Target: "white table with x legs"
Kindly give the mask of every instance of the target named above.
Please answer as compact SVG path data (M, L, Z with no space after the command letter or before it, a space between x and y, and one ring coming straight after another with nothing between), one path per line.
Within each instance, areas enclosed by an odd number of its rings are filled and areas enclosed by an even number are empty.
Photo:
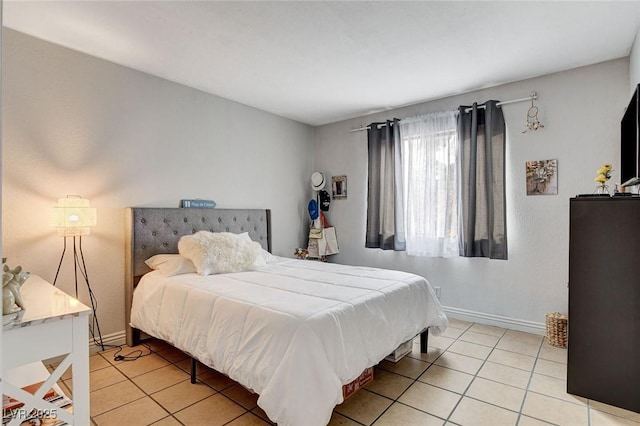
M32 275L22 286L21 291L26 307L23 315L7 325L3 325L2 342L2 393L25 403L25 413L35 408L49 414L53 409L56 416L70 424L81 426L90 424L89 395L89 315L91 309L47 282L38 276ZM63 358L58 366L44 382L36 393L32 394L20 388L25 384L11 383L4 379L9 371L23 365L56 357ZM42 399L45 393L52 388L70 366L72 370L73 396L73 414ZM22 420L16 416L8 425L19 425Z

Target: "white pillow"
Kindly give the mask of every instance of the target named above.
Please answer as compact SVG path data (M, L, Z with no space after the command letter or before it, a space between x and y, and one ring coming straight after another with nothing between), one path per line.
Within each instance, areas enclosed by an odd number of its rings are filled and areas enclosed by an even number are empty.
M253 242L248 233L249 232L243 232L245 233L238 234L227 232L222 232L219 234L227 235L231 238L235 237L248 242ZM261 250L262 256L265 262L271 262L277 260L277 258L269 252L261 247Z
M262 256L265 262L271 262L277 260L277 257L272 254L268 251L262 248L262 246L261 245L261 250ZM249 237L248 232L244 232L246 233L238 234L232 234L237 236L250 242L254 241Z
M196 273L196 269L192 262L179 254L159 254L153 256L145 261L145 262L149 268L159 271L163 276L171 276L190 273Z
M259 243L248 240L241 235L224 232L219 234L206 231L200 231L194 234L181 237L178 244L180 254L190 260L195 266L198 274L206 275L254 270L267 264L262 255L262 249Z

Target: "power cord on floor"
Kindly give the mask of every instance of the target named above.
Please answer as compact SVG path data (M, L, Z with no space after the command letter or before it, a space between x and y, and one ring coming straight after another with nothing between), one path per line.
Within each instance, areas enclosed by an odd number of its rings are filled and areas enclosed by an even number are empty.
M141 349L136 349L129 352L125 354L120 354L124 349L122 345L114 345L112 346L120 348L114 353L113 357L114 361L134 361L140 358L151 355L153 351L149 345L142 343L141 346L143 346L149 351L146 353Z

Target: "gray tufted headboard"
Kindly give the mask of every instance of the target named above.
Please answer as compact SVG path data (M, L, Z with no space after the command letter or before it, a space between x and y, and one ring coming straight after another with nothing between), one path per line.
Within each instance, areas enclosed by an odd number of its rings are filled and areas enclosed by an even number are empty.
M129 326L132 299L134 289L142 275L150 271L144 261L155 254L178 253L177 245L180 237L204 230L215 232L230 232L239 233L248 232L250 237L261 244L265 250L271 251L270 218L270 210L256 209L204 209L182 208L126 208L125 227L125 293L126 333L127 345L134 346L139 341L139 331Z

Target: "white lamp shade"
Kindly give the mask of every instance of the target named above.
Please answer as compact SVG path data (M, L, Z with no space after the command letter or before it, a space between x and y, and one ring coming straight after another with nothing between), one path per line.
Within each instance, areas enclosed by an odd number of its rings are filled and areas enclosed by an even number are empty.
M91 207L88 199L77 197L67 197L58 200L58 204L54 209L54 225L57 229L58 235L63 236L80 236L90 234L90 226L95 226L97 222L97 216L96 209Z

